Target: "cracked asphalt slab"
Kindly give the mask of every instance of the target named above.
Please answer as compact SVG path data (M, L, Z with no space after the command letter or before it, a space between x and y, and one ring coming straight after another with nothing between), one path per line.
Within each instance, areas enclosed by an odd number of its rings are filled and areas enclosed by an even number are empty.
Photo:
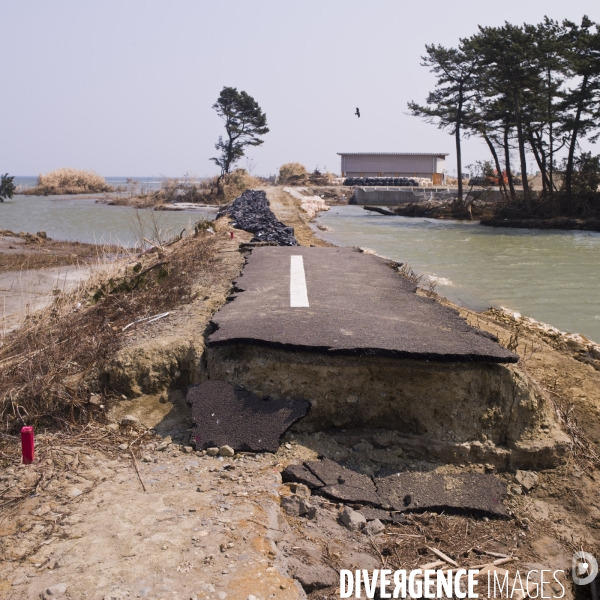
M504 504L507 494L506 483L491 474L469 473L446 474L431 472L395 472L383 477L376 477L372 479L366 475L351 470L332 460L326 458L319 461L306 462L302 465L289 465L282 473L282 481L302 483L313 489L313 493L346 503L357 503L366 505L365 510L384 509L396 512L419 512L435 510L463 512L488 515L507 519L508 514Z
M298 399L263 399L252 393L221 381L210 380L198 385L190 386L187 393L187 401L192 409L192 421L196 426L191 436L197 450L228 445L237 451L264 452L277 452L281 436L297 421L306 415L311 407L309 401Z
M519 361L517 356L466 323L455 310L416 294L416 286L398 274L386 259L347 248L261 247L253 250L241 275L235 282L235 292L230 302L221 308L211 321L216 329L208 338L208 346L250 344L291 350L321 352L342 355L382 356L441 362L476 362L513 363ZM304 278L297 267L300 255Z

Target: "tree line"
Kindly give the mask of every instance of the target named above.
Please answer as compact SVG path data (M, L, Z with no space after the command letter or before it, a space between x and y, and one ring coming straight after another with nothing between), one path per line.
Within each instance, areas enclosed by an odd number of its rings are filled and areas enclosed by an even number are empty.
M566 20L560 22L546 18L539 24L514 25L507 22L501 27L479 27L476 35L459 41L457 48L447 48L440 45L427 45L422 65L431 69L436 78L435 90L429 93L425 105L412 102L408 104L410 113L449 131L455 137L459 198L463 197L461 140L476 135L484 140L489 148L501 190L507 199L516 200L515 173L519 170L523 188L522 194L526 209L530 210L532 198L527 162L527 155L533 155L542 178L543 197L552 200L559 191L569 199L583 191L577 173L593 170L600 171L597 157L580 151L580 142L584 139L595 143L600 134L600 25L584 16L579 24ZM506 177L499 176L505 171Z

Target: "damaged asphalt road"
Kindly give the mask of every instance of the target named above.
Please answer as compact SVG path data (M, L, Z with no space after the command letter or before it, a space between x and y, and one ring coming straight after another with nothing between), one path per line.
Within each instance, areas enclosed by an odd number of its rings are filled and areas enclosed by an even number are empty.
M241 275L234 283L238 292L213 318L212 322L218 328L208 338L209 346L244 344L261 345L283 349L365 356L384 356L441 362L468 362L513 363L518 361L517 356L465 322L455 310L416 294L416 286L396 273L385 259L346 248L260 247L253 250Z

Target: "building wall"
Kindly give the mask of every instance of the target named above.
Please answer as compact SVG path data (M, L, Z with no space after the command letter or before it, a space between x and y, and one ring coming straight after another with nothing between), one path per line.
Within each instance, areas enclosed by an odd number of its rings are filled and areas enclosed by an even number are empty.
M427 177L431 178L433 173L442 173L445 168L445 159L434 155L396 155L374 154L351 154L341 156L341 172L348 177L373 177L382 176L397 177L406 176Z

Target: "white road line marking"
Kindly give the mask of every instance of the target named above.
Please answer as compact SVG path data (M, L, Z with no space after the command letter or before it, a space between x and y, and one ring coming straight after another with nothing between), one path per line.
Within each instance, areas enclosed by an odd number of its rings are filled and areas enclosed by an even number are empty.
M302 255L292 255L290 265L290 307L309 307L305 274Z

